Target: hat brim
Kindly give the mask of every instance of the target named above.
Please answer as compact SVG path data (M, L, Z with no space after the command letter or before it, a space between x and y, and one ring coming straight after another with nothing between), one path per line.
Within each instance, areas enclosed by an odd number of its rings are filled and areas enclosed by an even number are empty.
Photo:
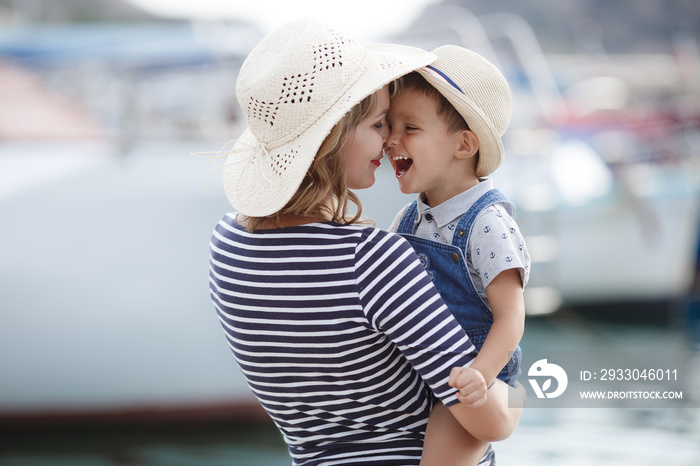
M280 211L291 199L301 184L319 148L332 129L348 111L364 99L392 81L408 73L433 62L437 57L431 53L414 47L395 44L380 44L365 46L367 66L360 76L336 102L329 102L328 110L322 114L316 122L292 140L278 147L271 148L263 147L249 128L239 137L228 157L223 172L224 187L227 198L236 211L250 217L265 217Z
M479 158L476 168L476 176L481 177L487 176L494 172L502 163L504 159L504 147L500 136L481 109L468 96L461 92L436 73L428 68L423 68L416 70L447 99L466 121L471 131L475 133L479 141Z

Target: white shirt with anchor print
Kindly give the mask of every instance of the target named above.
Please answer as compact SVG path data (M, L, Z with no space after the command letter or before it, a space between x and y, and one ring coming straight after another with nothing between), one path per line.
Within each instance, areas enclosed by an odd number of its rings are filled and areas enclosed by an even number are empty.
M484 209L477 217L473 225L467 246L467 264L471 278L480 297L488 304L485 289L498 274L507 269L518 269L524 288L529 278L530 266L530 258L522 235L514 219L508 213L503 203L496 203ZM451 245L455 227L461 218L480 197L493 188L493 180L487 179L475 186L432 208L425 203L422 194L418 196L416 223L415 235L420 237ZM396 232L401 219L409 205L407 205L398 213L388 231Z

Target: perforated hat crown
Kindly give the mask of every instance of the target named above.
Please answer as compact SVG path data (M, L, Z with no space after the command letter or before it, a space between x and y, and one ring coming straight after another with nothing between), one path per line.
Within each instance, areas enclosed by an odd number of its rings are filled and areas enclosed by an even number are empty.
M391 81L434 60L434 55L416 48L398 45L363 46L314 20L301 20L284 26L264 38L253 50L242 65L237 82L236 95L249 127L237 141L228 158L224 171L224 188L229 201L237 211L245 215L259 217L273 214L285 206L299 187L320 146L335 124L356 104Z
M267 45L275 36L268 37L246 60L241 70L236 90L237 99L244 111L250 129L260 142L266 144L268 148L285 143L302 133L317 121L328 109L329 104L339 99L347 89L357 80L368 65L368 60L362 47L332 31L316 27L305 27L281 43ZM309 44L299 44L294 38L301 39ZM284 34L285 28L278 33Z
M508 127L512 114L512 101L510 89L504 76L493 64L477 53L462 47L451 45L445 45L431 51L438 57L433 63L417 71L447 99L462 116L479 140L479 158L476 168L476 176L483 177L493 173L501 164L504 158L504 149L501 137Z

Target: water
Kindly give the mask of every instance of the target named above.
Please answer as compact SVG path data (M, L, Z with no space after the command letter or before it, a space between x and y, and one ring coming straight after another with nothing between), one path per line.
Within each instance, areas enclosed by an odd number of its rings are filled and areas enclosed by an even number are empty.
M206 173L195 172L202 163L188 156L189 151L212 149L204 146L144 146L128 156L111 155L108 149L54 145L47 147L0 146L0 211L3 223L0 232L0 375L0 412L88 406L148 405L251 397L232 359L207 296L207 245L211 229L228 207L216 176L208 192L203 190ZM97 428L9 428L0 422L0 466L225 465L289 465L290 461L280 435L272 425L197 424L149 426L138 422ZM516 434L495 446L500 464L528 465L700 465L700 409L525 409ZM590 313L615 315L620 309L614 308L565 308L551 316L529 317L522 345L525 350L676 350L689 348L683 322L667 317L659 307L647 313L633 307L633 319L592 318ZM366 215L385 228L399 208L414 198L399 193L386 164L381 169L376 187L361 193ZM655 318L642 322L641 314Z
M276 430L269 426L222 427L190 428L180 426L155 431L135 429L118 432L109 430L105 432L84 430L47 434L39 438L14 436L14 447L8 446L7 435L1 444L0 465L7 466L64 466L107 466L126 465L191 466L256 465L265 466L288 465L290 461L286 450Z

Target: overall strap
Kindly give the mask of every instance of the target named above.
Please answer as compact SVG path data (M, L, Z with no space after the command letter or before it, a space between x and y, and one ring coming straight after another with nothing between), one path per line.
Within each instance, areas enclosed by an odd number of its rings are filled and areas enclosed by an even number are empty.
M508 200L500 190L496 189L491 189L479 198L462 217L456 226L452 242L453 245L458 247L465 252L470 230L475 220L481 211L490 205L500 202L506 203L506 209L511 216L515 216L515 207Z
M415 199L407 208L401 220L397 230L397 234L406 234L413 235L415 228L415 222L417 211L417 202Z

